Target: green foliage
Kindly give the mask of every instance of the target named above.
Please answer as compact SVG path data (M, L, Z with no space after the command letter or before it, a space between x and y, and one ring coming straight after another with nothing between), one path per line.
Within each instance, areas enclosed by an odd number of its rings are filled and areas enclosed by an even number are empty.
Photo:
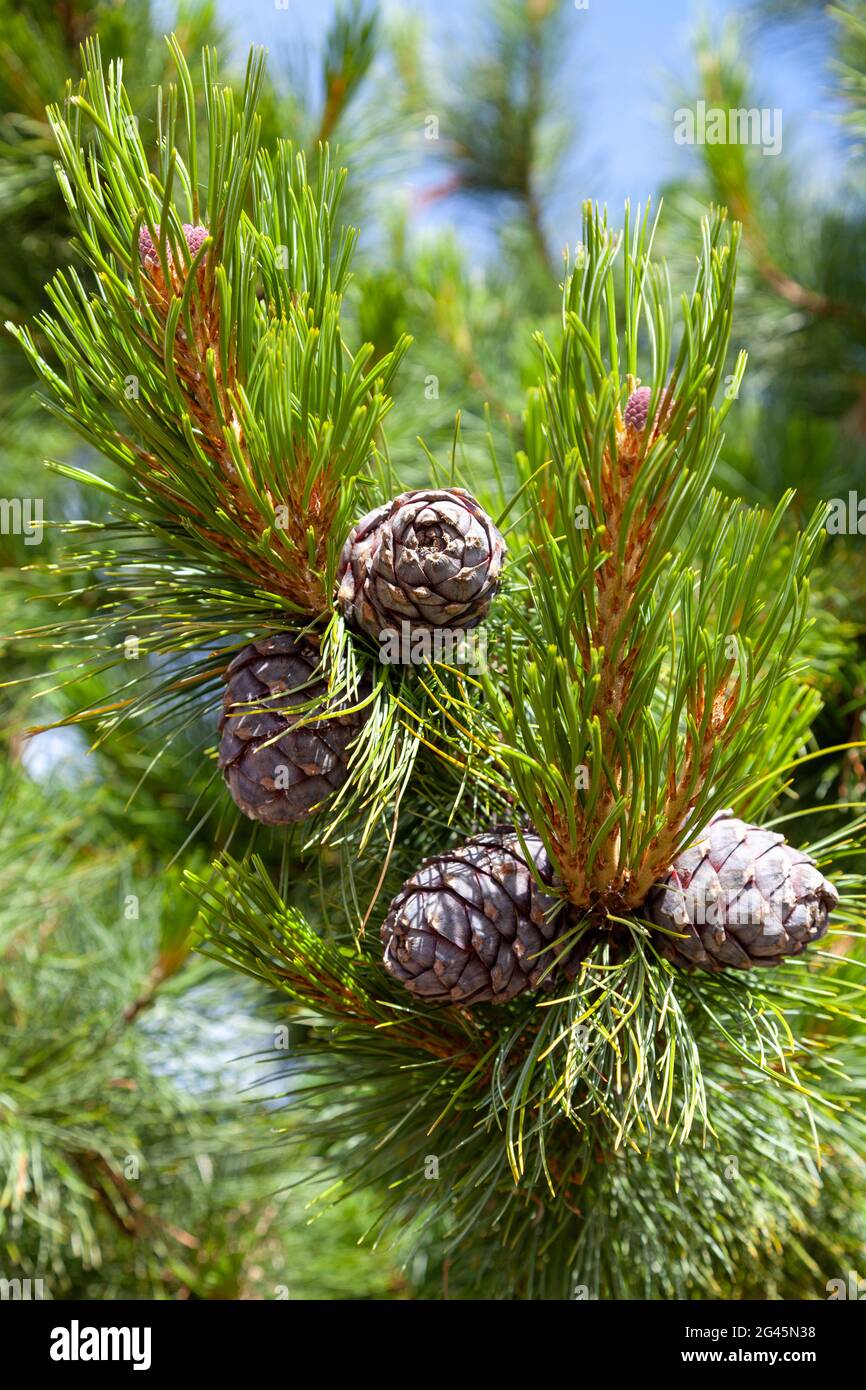
M123 473L87 452L21 392L23 357L10 338L0 356L0 390L6 411L2 455L3 496L41 499L47 528L36 548L11 531L0 536L3 745L0 947L0 1063L5 1079L0 1115L0 1274L45 1279L45 1297L399 1297L401 1286L387 1257L375 1258L356 1244L370 1218L362 1198L319 1220L311 1241L305 1202L295 1187L316 1177L304 1153L287 1165L274 1147L270 1113L235 1094L243 1073L232 1059L240 1049L272 1043L274 1030L256 1014L256 1001L224 974L189 959L190 907L178 900L176 858L194 866L214 838L195 807L209 776L200 748L213 737L196 713L154 754L154 727L145 720L122 719L98 754L85 758L86 745L73 728L27 744L22 731L35 717L26 697L34 685L49 687L40 711L45 721L74 721L81 708L117 706L118 688L143 668L155 677L146 649L115 676L81 664L77 635L94 617L94 597L69 579L58 517L100 527ZM0 121L0 192L9 244L0 283L5 315L20 323L43 305L43 281L70 257L71 228L55 172L53 135L43 109L78 67L77 44L97 28L104 54L135 57L129 100L146 141L156 126L155 84L167 72L172 55L151 29L148 4L119 6L80 1L73 13L4 6L0 74L6 114ZM11 640L14 631L47 623L59 596L69 632L51 653L41 641ZM178 38L190 54L215 33L210 6L186 10ZM35 480L34 460L46 452L87 474L81 485L59 472ZM20 758L44 781L41 788L13 768ZM297 160L283 186L286 196L299 185ZM139 898L140 916L125 916L128 894ZM284 155L273 149L274 177L282 178ZM122 615L108 645L130 631Z
M352 1191L378 1189L381 1204L370 1234L380 1244L408 1231L429 1259L429 1291L446 1270L450 1296L569 1297L581 1285L594 1297L729 1297L742 1287L742 1261L756 1261L760 1295L821 1297L826 1279L856 1259L859 1230L848 1229L842 1210L846 1182L862 1183L862 987L857 963L831 956L818 974L801 964L756 983L738 978L696 982L664 965L641 943L616 964L604 951L589 966L580 991L538 1004L521 1000L496 1013L417 1006L380 969L375 944L323 939L276 891L263 865L222 864L219 879L192 879L195 896L208 924L207 952L284 994L295 1022L304 1080L287 1110L334 1177L322 1200L343 1200ZM840 931L863 928L858 879L840 915ZM845 860L845 840L823 849ZM813 1204L821 1199L825 1218L816 1228Z
M352 240L344 236L331 257L334 219L341 183L323 156L314 187L309 188L304 162L281 144L275 160L259 155L255 108L263 76L260 56L249 64L242 111L236 111L231 91L220 87L206 55L208 195L200 205L196 116L191 77L178 48L180 99L168 92L161 121L162 168L153 178L127 96L113 67L105 80L97 47L89 48L82 90L70 95L68 121L55 109L50 115L62 162L62 182L78 237L100 285L97 294L87 292L76 273L58 276L49 288L56 316L42 316L39 327L66 369L62 379L25 332L20 341L57 400L56 411L126 474L126 489L105 485L122 520L172 544L171 570L193 561L197 593L208 571L231 569L258 613L262 597L305 618L320 613L332 584L337 545L357 507L354 486L388 405L384 392L405 344L371 368L368 348L350 357L339 333L339 310ZM159 265L151 276L139 266L138 233L145 223L159 250ZM180 223L204 224L210 234L191 265ZM94 155L85 158L79 130L82 116L94 126ZM182 130L187 142L187 163L175 146ZM118 410L125 416L131 437L116 427Z
M858 0L849 0L839 5L831 7L831 13L838 26L838 56L836 67L841 89L850 106L845 119L857 137L862 138L866 130L866 14L862 5Z
M786 557L784 576L771 596L764 582L779 543L784 503L770 516L731 507L723 511L709 484L721 443L721 428L746 366L739 360L720 408L711 405L724 374L730 330L736 245L727 241L722 217L705 224L703 251L673 363L667 361L672 335L670 291L650 257L653 229L646 216L620 238L587 212L580 262L565 281L562 342L556 353L542 341L546 383L530 407L529 433L550 459L524 455L520 504L528 519L523 551L517 550L508 594L504 650L482 681L492 732L480 712L472 726L473 744L487 756L486 774L507 797L509 787L547 844L574 905L617 901L620 909L636 907L680 847L687 822L691 833L726 803L744 803L754 812L771 800L817 709L792 682L803 666L799 648L808 615L808 579L819 538L824 509L815 515ZM654 388L649 418L660 422L640 443L623 434L619 410L637 374L644 336L652 350L646 369ZM622 255L621 309L618 314L615 262ZM760 772L762 789L756 798L751 783Z
M785 151L768 160L753 143L707 143L701 146L694 181L672 189L668 199L688 224L681 249L687 255L701 203L710 198L742 222L744 250L738 325L749 348L753 385L770 392L788 413L838 416L851 408L860 392L860 363L866 326L860 307L863 301L862 266L849 252L861 239L864 215L859 166L854 164L851 195L835 205L807 199L796 167ZM720 35L705 28L699 36L696 50L698 91L709 107L748 109L763 105L750 72L740 28L731 22ZM690 91L680 104L693 105L694 94Z
M856 266L845 275L839 250L859 231L859 207L803 212L792 184L738 147L704 147L706 162L662 226L630 213L622 236L588 209L580 244L566 262L559 315L541 199L563 150L551 114L558 5L492 5L487 42L440 100L447 194L469 190L504 220L499 265L477 275L448 235L417 246L397 213L350 285L354 235L340 225L344 175L316 140L340 134L363 171L380 28L360 5L334 23L324 52L322 102L292 116L296 148L269 139L278 104L254 55L238 97L218 82L211 55L198 93L175 44L179 88L160 97L157 152L132 120L138 105L89 46L82 83L52 115L70 216L89 275L61 271L35 334L17 331L61 419L107 462L56 464L65 516L93 507L50 579L61 590L78 585L61 620L31 625L28 642L52 642L48 719L99 721L98 758L130 789L143 779L130 824L175 861L147 936L118 943L108 902L73 918L65 965L98 994L68 1002L70 1046L40 1027L50 985L16 976L14 1006L29 1012L21 1039L4 1034L21 1117L5 1162L12 1193L20 1144L44 1096L50 1141L43 1211L55 1215L61 1174L92 1149L110 1167L137 1142L158 1156L145 1199L149 1224L134 1287L249 1295L249 1267L272 1269L312 1245L298 1239L293 1199L267 1224L275 1184L312 1176L329 1258L356 1237L382 1251L395 1241L415 1292L432 1296L822 1297L827 1279L856 1264L863 1242L863 1103L864 825L856 764L828 750L856 739L864 688L855 606L819 555L828 488L810 475L819 456L836 488L856 477L862 451L849 440L862 345ZM228 849L206 868L223 802L208 783L211 700L227 651L247 635L293 624L317 629L336 685L352 685L371 654L330 611L335 553L360 510L428 477L481 494L508 533L510 567L487 627L487 667L380 671L348 789L305 839L263 844L233 826ZM540 830L558 868L569 970L499 1009L432 1008L383 973L377 929L389 897L426 856L502 819ZM757 977L685 975L664 961L642 910L648 889L715 810L731 802L811 849L842 894L826 949ZM147 1024L161 1006L193 1008L220 975L188 951L193 914L200 951L235 970L244 1003L290 1029L290 1064L266 1028L253 1049L268 1077L267 1110L179 1086L127 1111L124 1094L82 1127L69 1077L87 1099L123 1066L149 1098L162 1044ZM106 1184L90 1167L54 1246L102 1251ZM749 106L749 76L731 39L700 57L703 96ZM385 1257L362 1254L304 1285L338 1297L359 1277L375 1292L400 1292ZM427 106L412 35L401 35L405 87L379 117ZM104 861L74 820L58 866L63 886ZM640 438L624 429L624 402L641 377L653 388L649 428ZM855 110L859 62L855 6L846 6L843 83ZM230 1153L219 1189L204 1194L190 1152ZM119 646L129 631L142 637L145 670L125 668ZM213 1233L194 1250L177 1237L192 1212ZM732 322L758 369L743 388L744 355L730 361ZM139 264L141 226L159 243L158 268ZM204 222L210 237L191 259L183 222ZM687 292L675 305L661 244ZM105 824L122 837L123 812L104 805ZM134 989L118 966L118 950L133 958ZM58 976L47 951L37 958L52 987ZM419 339L398 378L407 330ZM277 525L285 500L296 529ZM126 1217L111 1179L107 1199Z
M166 73L168 54L155 40L152 0L129 0L121 6L109 0L77 0L73 6L28 6L17 0L1 0L0 11L0 201L4 221L5 252L0 273L0 315L20 323L29 320L43 305L43 286L56 269L70 260L70 229L54 169L55 147L45 108L61 94L72 71L77 70L79 45L97 33L106 58L119 59L135 56L135 70L131 98L138 118L147 129L154 120L153 90ZM187 53L195 55L205 43L219 43L221 34L211 0L178 5L175 27ZM30 376L22 371L22 360L7 338L0 348L4 395L31 386Z
M548 253L542 218L542 181L562 156L567 135L564 121L553 121L550 96L561 38L560 0L542 0L530 6L515 0L499 0L476 22L472 54L446 81L446 101L436 100L449 150L453 176L461 192L490 195L516 200L533 239L535 252L546 266Z
M220 1028L244 1028L247 1039L273 1042L273 1031L257 1018L251 992L235 986L229 995L212 966L186 960L192 905L178 895L178 874L150 874L145 857L124 839L110 804L116 793L98 781L65 791L55 785L41 790L6 774L0 847L0 1064L4 1078L0 1108L0 1264L4 1277L42 1278L46 1297L272 1297L350 1296L393 1288L388 1262L337 1253L363 1232L366 1219L361 1202L323 1226L331 1263L311 1261L303 1199L275 1194L311 1168L300 1156L289 1167L273 1146L273 1123L267 1109L243 1099L212 1062L215 1048L236 1052L244 1035L220 1041ZM211 1017L211 1036L201 1028L204 1016Z
M860 367L864 330L861 266L850 250L862 238L863 211L862 160L852 157L844 198L817 201L805 192L798 162L787 150L769 161L753 146L701 146L693 177L670 190L664 247L675 263L686 264L701 198L712 198L727 205L744 223L743 252L738 295L738 331L749 352L750 365L740 409L732 413L716 476L726 491L772 508L786 487L798 490L787 526L803 526L814 508L858 492L863 474L863 428ZM817 643L816 670L826 704L815 734L822 745L835 749L863 737L862 612L864 573L860 536L833 535L813 576L811 606L816 622L805 644ZM746 60L744 34L731 25L720 35L703 30L698 37L696 88L680 101L691 101L698 92L710 105L748 109L762 105ZM798 771L794 785L807 802L818 796L857 801L862 794L861 758L854 748ZM831 9L830 37L835 43L834 76L841 84L850 123L856 127L859 53L855 37L865 9L859 2Z
M824 835L814 849L847 892L837 919L853 959L827 952L820 971L804 963L761 981L686 977L660 959L640 904L679 848L729 799L758 815L777 797L820 703L805 685L801 642L809 620L808 575L815 561L825 509L821 508L791 548L781 540L785 498L772 516L722 504L707 488L721 445L721 423L736 397L745 362L739 360L720 409L713 406L727 363L736 259L721 216L706 222L700 263L677 341L665 275L651 260L652 229L646 217L620 239L588 212L579 262L564 286L562 338L556 353L543 342L545 386L531 398L513 528L510 580L491 631L488 671L478 683L431 670L427 688L448 714L441 752L453 775L462 758L477 799L531 821L549 844L563 891L582 917L561 948L582 945L573 985L555 976L549 998L521 997L502 1010L441 1010L411 999L380 972L377 943L358 933L382 887L359 865L352 874L355 897L330 914L324 939L269 880L264 866L220 861L216 879L193 878L209 952L285 993L305 1034L297 1046L308 1062L303 1112L310 1137L334 1164L334 1195L378 1184L382 1234L409 1228L448 1265L449 1290L479 1287L498 1296L568 1296L576 1284L599 1296L641 1296L650 1285L670 1297L729 1291L746 1251L766 1261L779 1290L797 1281L815 1295L853 1249L838 1222L808 1251L809 1208L821 1195L822 1149L850 1176L860 1166L859 1101L862 1070L861 877L844 872L846 859L861 852L863 818ZM646 354L657 426L638 439L623 430L620 410ZM702 1221L680 1186L724 1187L724 1155L734 1153L743 1179L720 1218ZM792 1153L798 1182L777 1182L773 1158ZM798 1232L789 1262L782 1268L774 1255L782 1230ZM610 1213L631 1201L621 1243L611 1231ZM453 794L451 779L431 795L441 817ZM624 310L617 314L615 259L621 252ZM422 824L407 838L436 845ZM411 867L411 848L393 856Z
M369 345L351 354L342 337L340 316L354 236L336 224L343 179L322 149L311 180L303 157L280 141L273 154L260 150L256 108L263 79L262 55L250 59L242 103L218 82L212 57L205 53L206 138L199 130L191 75L176 44L180 91L169 89L160 105L160 173L153 174L117 68L104 73L97 45L85 51L83 84L50 116L61 156L61 179L80 246L97 280L95 292L87 289L75 270L57 275L48 290L55 310L38 321L52 354L44 356L28 330L17 335L52 396L51 409L120 472L120 482L63 462L55 466L70 481L102 491L111 520L80 527L87 548L65 559L67 573L100 567L102 598L97 614L79 620L77 636L88 635L100 665L117 663L117 648L132 634L146 653L210 652L194 673L162 675L151 666L124 683L123 701L108 711L107 727L153 705L155 688L186 724L196 719L240 633L316 622L328 608L341 541L363 505L364 471L390 402L386 390L407 344L404 340L373 365ZM181 225L203 221L210 233L192 264ZM159 265L141 266L137 240L144 225L159 249ZM207 195L199 194L199 167L207 169ZM82 145L84 124L90 130L89 154Z

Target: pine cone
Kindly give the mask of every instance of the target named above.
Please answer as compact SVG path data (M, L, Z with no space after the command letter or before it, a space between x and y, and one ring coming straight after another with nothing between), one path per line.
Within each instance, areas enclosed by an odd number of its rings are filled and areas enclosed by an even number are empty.
M139 253L143 264L149 271L160 266L158 245L154 241L146 225L142 225L139 234ZM183 223L182 228L191 259L195 257L203 242L210 234L205 226ZM168 263L172 264L173 258L170 244L167 248ZM156 230L158 236L161 229L157 225Z
M550 915L559 900L539 888L515 831L509 827L478 835L451 852L426 860L395 897L381 931L386 969L414 994L427 1000L471 1005L483 1002L506 1003L527 988L538 988L541 975L555 963L555 953L546 947L558 934L558 920ZM527 832L523 840L544 883L553 883L553 868L538 836Z
M776 965L785 957L798 955L826 933L829 912L838 905L838 895L811 858L787 844L782 835L744 822L723 810L710 824L699 841L678 857L665 880L647 903L648 917L658 925L682 935L663 938L663 953L677 965L714 971Z
M641 386L634 390L629 396L624 413L625 428L641 434L646 428L652 394L651 387ZM657 429L665 430L676 405L676 400L669 399L667 391L662 393L654 423Z
M238 653L227 669L220 732L219 762L234 801L247 816L273 826L303 821L329 796L347 781L350 744L365 723L369 710L365 709L313 720L296 729L291 726L301 718L310 719L310 699L316 702L312 709L327 707L327 683L321 676L319 650L306 640L288 632L253 642ZM365 680L359 697L370 694L370 682ZM293 715L300 705L307 707Z
M625 408L624 417L625 426L638 432L642 432L646 425L652 393L650 387L639 387L630 394Z
M411 491L368 513L351 531L343 549L338 569L338 603L349 625L380 642L406 622L412 632L449 628L459 630L471 629L483 620L498 588L506 549L504 539L478 502L463 489Z

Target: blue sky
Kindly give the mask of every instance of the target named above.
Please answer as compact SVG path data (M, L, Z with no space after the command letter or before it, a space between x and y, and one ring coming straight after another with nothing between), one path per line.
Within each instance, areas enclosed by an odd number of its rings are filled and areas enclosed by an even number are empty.
M640 202L692 158L692 152L673 143L671 92L691 78L690 43L705 6L693 0L589 0L585 10L567 0L564 113L576 120L579 136L574 195L551 212L550 230L556 240L570 239L571 228L559 225L587 195L618 209L627 196ZM827 34L812 26L805 41L792 41L790 25L783 30L765 30L751 36L748 45L760 105L783 111L784 154L797 160L805 181L817 190L838 182L844 166L827 68ZM219 0L219 11L240 52L253 42L267 45L277 66L285 55L295 62L303 51L315 50L334 8L334 0ZM383 0L384 12L421 14L431 33L451 48L471 46L473 26L485 3L481 0ZM716 25L732 14L750 9L748 0L713 0L710 12ZM470 211L461 209L460 220L464 236L486 240L484 227L474 225ZM453 203L434 206L425 216L434 221L449 220L455 212Z

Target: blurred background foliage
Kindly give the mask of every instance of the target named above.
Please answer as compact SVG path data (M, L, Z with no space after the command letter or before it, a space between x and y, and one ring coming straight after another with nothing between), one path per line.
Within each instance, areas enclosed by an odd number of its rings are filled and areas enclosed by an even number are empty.
M28 739L27 729L67 718L77 706L115 699L117 676L78 678L66 653L8 639L53 614L59 601L73 618L84 602L54 569L61 543L50 525L39 547L4 526L0 539L0 800L0 1277L43 1277L48 1297L441 1297L448 1273L360 1243L370 1215L355 1198L308 1223L317 1167L304 1148L279 1144L257 1054L272 1048L280 1014L265 994L190 951L192 908L178 886L182 872L205 865L216 831L204 797L214 769L199 749L213 740L210 728L191 729L152 767L153 729L128 723L111 743L91 751L75 723ZM387 449L407 486L428 476L419 436L439 460L450 453L458 410L463 471L481 484L492 476L491 446L503 469L524 443L523 408L540 372L531 334L557 332L561 250L550 230L550 209L565 204L577 226L582 132L568 117L562 34L566 5L553 0L476 0L477 43L437 48L415 15L381 15L373 2L338 6L319 51L302 61L273 61L263 109L265 141L287 134L313 158L327 139L350 169L347 215L365 229L349 302L350 336L385 352L403 330L415 343L397 382ZM746 58L754 31L808 45L813 25L829 34L848 173L834 200L810 198L796 161L746 145L701 145L683 151L677 178L664 187L663 247L676 277L690 272L698 218L709 202L725 204L746 228L734 347L746 346L751 363L717 471L720 487L771 507L787 487L798 492L792 525L822 500L858 491L866 462L866 277L863 259L866 110L866 2L754 5L742 24L696 29L693 66L672 76L668 110L701 100L726 108L765 106ZM32 319L50 272L73 256L43 109L78 72L78 44L98 32L105 56L123 58L139 122L155 122L155 87L169 66L161 32L174 28L188 53L225 40L215 3L186 0L173 14L144 0L67 0L56 5L0 0L0 207L5 232L0 281L3 318ZM808 665L824 702L813 751L860 739L866 692L866 561L858 535L831 539L816 583ZM46 519L81 518L95 502L40 465L44 457L81 462L81 448L39 411L22 355L0 338L1 496L43 499ZM795 774L789 795L813 798L827 808L865 799L866 769L859 750L816 757ZM771 1277L752 1296L814 1296L805 1216L797 1240L774 1239ZM861 1240L866 1218L863 1194L847 1190L848 1209L831 1184L814 1224ZM482 265L461 233L461 209L479 206L496 232ZM57 670L56 687L34 712L30 678ZM433 206L447 214L418 236L411 213ZM278 1087L291 1090L291 1048ZM280 1105L279 1128L291 1127L291 1106Z

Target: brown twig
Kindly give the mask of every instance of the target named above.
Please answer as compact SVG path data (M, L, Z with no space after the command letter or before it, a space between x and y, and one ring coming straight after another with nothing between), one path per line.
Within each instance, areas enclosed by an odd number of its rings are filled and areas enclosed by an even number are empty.
M285 513L286 524L278 528L280 563L260 555L228 537L209 528L199 509L179 498L160 476L165 470L155 457L140 449L137 453L150 471L150 485L175 507L181 504L199 535L218 546L243 572L252 573L258 584L287 598L299 611L318 616L328 607L320 575L325 567L327 538L339 500L337 490L325 474L311 480L312 461L306 451L294 455L286 498L266 497L270 508ZM219 304L205 265L200 265L189 309L192 337L179 328L174 341L174 370L186 396L202 450L217 466L216 482L219 504L257 544L271 521L250 496L239 475L226 438L226 431L233 433L237 447L244 450L243 429L233 407L234 355L229 354L227 375L224 380L218 348L220 333ZM183 295L184 282L173 262L169 265L171 284L167 286L160 265L148 265L142 279L149 302L161 323L165 324L172 297ZM219 402L218 414L204 367L209 350L214 349L214 382ZM143 331L140 340L160 359L161 347ZM315 553L312 565L308 552L308 531L315 537Z

